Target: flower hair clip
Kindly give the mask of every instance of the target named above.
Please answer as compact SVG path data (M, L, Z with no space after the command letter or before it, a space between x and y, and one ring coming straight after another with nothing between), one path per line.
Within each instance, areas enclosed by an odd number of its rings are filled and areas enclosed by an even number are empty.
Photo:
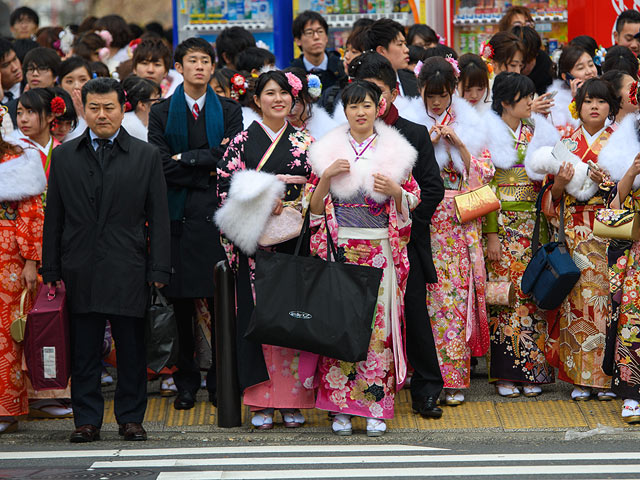
M379 118L382 117L385 113L387 109L387 103L386 99L382 96L378 104L379 109L377 117Z
M595 65L599 66L601 67L604 63L605 58L607 51L604 47L600 46L599 47L596 51L595 51L593 59Z
M419 60L413 70L416 77L418 77L419 76L423 66L424 65L423 61Z
M50 105L51 111L54 116L58 117L66 113L66 104L63 98L59 96L55 96L51 101Z
M437 38L440 45L445 45L445 41L444 37L440 36L437 32L436 34Z
M111 34L108 30L99 30L101 31L96 31L96 34L102 38L105 42L107 48L109 48L110 47L113 40L113 38Z
M481 44L479 54L483 59L489 60L493 59L494 55L494 50L490 43L488 42L483 41Z
M636 106L638 105L638 100L637 96L638 92L638 83L639 82L635 81L631 84L629 95L629 99L630 103Z
M458 65L458 61L451 56L452 55L446 55L445 59L453 68L455 77L459 79L460 74L460 70Z
M230 82L231 91L230 94L232 99L238 100L240 96L246 94L248 87L248 83L246 79L243 75L239 74L235 74L231 77Z
M289 84L290 85L292 89L292 93L294 97L297 97L303 87L303 85L300 79L294 74L290 72L286 72L285 75Z
M100 61L104 62L108 59L110 55L110 51L108 47L104 47L98 50L98 56L100 60Z
M133 40L128 44L127 51L129 57L132 58L135 51L142 41L140 38L138 38Z
M128 99L128 95L126 90L123 90L125 98L125 105L124 103L125 112L129 112L133 110L133 109L132 105Z
M575 99L572 99L572 100L568 107L570 112L573 119L578 120L579 118L579 113L577 107L577 105Z
M307 74L307 81L309 94L314 100L318 99L321 95L322 91L322 84L320 79L317 75L313 74Z

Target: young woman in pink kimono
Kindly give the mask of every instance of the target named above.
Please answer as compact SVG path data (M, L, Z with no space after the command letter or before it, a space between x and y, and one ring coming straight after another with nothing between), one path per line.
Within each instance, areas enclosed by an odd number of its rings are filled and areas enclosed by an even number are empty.
M310 147L309 158L313 171L305 197L310 203L312 232L311 253L327 258L327 227L336 245L343 250L348 263L371 266L384 269L377 302L377 312L366 361L354 363L323 357L319 357L315 377L317 388L316 408L336 413L331 429L338 435L352 434L351 415L367 417L367 435L380 437L386 430L385 419L393 418L395 395L406 379L406 361L403 330L403 301L409 267L406 246L409 240L411 222L409 213L419 203L419 188L411 173L418 153L399 132L376 119L386 106L379 88L370 82L356 80L342 92L342 104L349 123L332 130ZM312 388L313 381L309 378L304 380L305 387ZM339 298L334 301L349 301L349 298Z

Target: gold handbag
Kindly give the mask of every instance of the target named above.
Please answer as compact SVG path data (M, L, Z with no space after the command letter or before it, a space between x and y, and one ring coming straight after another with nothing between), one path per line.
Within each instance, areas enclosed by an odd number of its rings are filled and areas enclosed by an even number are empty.
M27 318L27 314L25 311L25 304L27 296L29 292L28 289L25 288L22 293L20 299L20 306L18 315L16 319L14 319L10 326L10 332L11 336L16 343L22 343L24 340L24 336L26 325Z
M488 281L486 284L486 288L485 292L486 302L488 305L513 306L516 301L516 293L514 285L512 282L500 281Z
M605 238L627 240L635 241L640 239L640 212L624 209L602 209L597 211L595 217L593 234L598 237Z
M499 200L489 185L485 185L476 189L455 196L454 200L456 215L459 222L464 223L471 221L484 216L492 212L500 209L500 202Z

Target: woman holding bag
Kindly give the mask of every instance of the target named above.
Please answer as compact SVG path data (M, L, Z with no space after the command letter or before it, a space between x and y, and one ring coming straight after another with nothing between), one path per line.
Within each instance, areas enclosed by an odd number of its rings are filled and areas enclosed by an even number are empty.
M351 415L367 417L367 435L380 437L386 430L385 419L394 418L394 396L406 380L406 360L401 329L404 293L409 267L406 246L409 239L411 222L409 212L418 205L419 189L411 174L418 153L397 131L376 119L387 106L377 85L356 79L343 90L341 98L348 124L336 128L312 145L309 156L314 175L307 186L305 198L310 202L311 224L315 231L311 240L312 253L327 258L328 231L333 241L344 254L347 263L384 268L376 309L375 321L366 361L353 363L320 356L316 377L318 386L316 408L336 412L331 429L338 435L352 435ZM334 301L350 301L346 298Z
M261 120L254 122L230 142L226 152L217 169L218 198L222 206L216 214L216 221L223 235L223 243L231 266L237 272L238 335L243 336L252 313L255 299L253 284L255 276L255 260L253 256L260 245L270 244L276 251L291 253L300 231L286 241L272 239L266 243L263 234L269 220L296 219L291 209L301 211L301 196L311 169L307 161L307 151L312 139L305 130L297 131L287 120L294 101L303 88L302 82L293 74L270 70L257 79L254 100L262 114ZM286 427L293 428L300 427L305 420L299 409L313 408L315 402L313 391L304 389L298 375L299 351L275 346L254 344L241 338L239 352L240 386L244 389L244 402L253 412L252 425L258 429L272 429L274 409L279 409Z
M18 426L17 417L29 413L29 407L26 381L22 367L22 346L14 341L10 333L11 324L19 315L21 293L24 289L35 290L37 282L37 263L41 260L42 238L42 230L44 218L41 196L46 187L46 179L38 150L28 147L24 148L7 143L0 135L0 356L3 360L0 364L0 434L14 432ZM6 110L0 108L0 123Z

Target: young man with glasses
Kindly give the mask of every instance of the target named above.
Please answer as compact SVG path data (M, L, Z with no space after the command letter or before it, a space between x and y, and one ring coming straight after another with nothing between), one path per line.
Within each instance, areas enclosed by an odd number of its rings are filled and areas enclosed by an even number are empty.
M319 14L310 10L306 10L297 16L293 21L292 28L294 39L302 54L291 62L292 67L302 68L309 73L314 73L320 78L324 90L337 83L346 75L339 55L332 51L327 51L328 37L328 25L325 19Z

